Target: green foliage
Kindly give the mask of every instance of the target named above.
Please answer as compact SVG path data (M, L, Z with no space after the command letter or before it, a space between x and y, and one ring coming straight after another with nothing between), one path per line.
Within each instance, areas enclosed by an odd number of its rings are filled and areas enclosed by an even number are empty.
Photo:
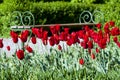
M71 0L71 2L76 3L81 3L90 4L94 2L96 0Z
M104 3L113 4L120 3L120 0L71 0L71 2L75 3L79 3L90 4L94 3L97 4L106 4Z
M36 52L34 56L33 55L28 59L19 60L15 57L16 55L13 57L8 57L6 58L4 53L1 53L0 60L0 79L3 80L7 80L9 79L14 80L12 79L17 80L21 79L26 80L30 79L31 80L65 80L80 80L78 79L87 80L119 80L120 76L120 68L119 64L115 61L116 62L114 65L112 61L112 63L106 74L104 74L96 70L90 63L95 64L97 59L95 60L90 59L90 61L86 60L84 65L82 67L79 63L79 60L78 60L82 55L86 55L85 57L87 58L86 56L90 54L87 53L83 54L82 50L81 52L77 51L82 49L83 48L74 45L74 46L67 48L69 49L68 52L63 51L59 51L56 49L52 49L50 54L44 53L46 54L40 54ZM114 55L115 57L115 59L117 55L115 56L116 53L114 52L115 50L114 48L110 49L108 48L108 51L111 50L112 53L107 52L111 55L108 56L110 57ZM95 55L101 55L101 53L99 53ZM111 58L110 60L115 60ZM27 52L26 55L29 55ZM102 60L102 57L99 58ZM76 68L79 67L79 69ZM115 48L117 48L116 46ZM30 54L32 54L31 52ZM104 54L106 54L105 52ZM109 59L108 57L107 59ZM87 64L88 63L90 64ZM77 64L79 65L76 65Z
M120 26L120 12L119 14L120 10L119 7L120 7L119 3L114 4L116 5L112 4L108 4L99 6L98 9L99 10L104 13L104 17L105 21L107 21L111 20L115 21L117 26Z
M32 12L35 16L35 20L37 21L36 24L43 24L43 22L45 21L46 21L45 24L49 24L54 23L52 24L57 23L74 23L79 22L79 16L82 11L86 10L93 11L95 9L95 5L89 4L91 5L86 5L77 3L73 3L61 2L54 2L50 3L34 3L32 8L31 9ZM41 21L42 21L43 21L42 23ZM92 7L89 7L90 6Z
M50 2L61 1L65 1L70 2L72 0L35 0L35 2L41 2L39 1L46 2Z
M7 27L10 26L10 13L6 14L5 14L1 12L0 15L1 19L0 17L0 37L4 37L2 36L7 37L9 36L10 28Z
M0 3L3 3L3 0L0 0Z
M106 0L106 3L111 4L113 4L120 3L120 0Z

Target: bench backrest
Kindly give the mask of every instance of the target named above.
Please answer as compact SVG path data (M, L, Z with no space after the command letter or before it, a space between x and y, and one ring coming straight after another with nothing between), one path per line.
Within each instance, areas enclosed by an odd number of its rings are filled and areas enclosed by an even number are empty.
M35 25L35 19L32 13L28 11L22 12L16 11L15 10L11 16L11 29L13 30L20 31L24 29L31 29L33 27L43 27L48 28L46 27L57 25L55 24L51 24L39 25ZM96 23L100 22L104 22L104 18L103 13L99 12L101 11L96 11L96 10L92 13L88 11L84 11L80 14L79 19L79 23L73 23L59 24L60 26L65 27L72 27L75 26L73 27L77 26L75 27L87 25L89 26L93 26L97 24Z

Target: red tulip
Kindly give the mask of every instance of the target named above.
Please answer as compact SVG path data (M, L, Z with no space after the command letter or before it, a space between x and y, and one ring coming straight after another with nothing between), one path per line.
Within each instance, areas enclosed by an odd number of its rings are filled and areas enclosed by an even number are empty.
M96 53L99 53L100 51L97 47L96 49Z
M79 59L79 64L83 65L84 63L84 59L80 58L82 59Z
M85 31L89 31L90 30L89 26L86 25L85 27L84 25Z
M110 35L108 33L107 35L106 39L107 37L107 41L109 44L110 40Z
M93 41L88 41L88 48L91 49L93 48Z
M37 37L41 39L43 38L43 28L40 28L37 32Z
M50 30L52 34L52 35L57 34L57 32L55 26L50 26Z
M106 45L107 39L103 38L102 40L101 38L98 44L101 49L107 48L106 47Z
M85 34L86 36L91 37L90 31L87 31Z
M28 34L29 36L29 31L27 30L23 30L25 31L22 31L20 38L22 42L26 42L27 40Z
M78 41L78 37L76 32L72 32L71 35L71 40L72 44L74 44Z
M10 50L10 46L8 46L6 47L9 52Z
M30 46L26 46L26 50L30 53L34 52L33 51L33 50Z
M60 26L61 25L57 24L55 26L56 31L59 32L60 30Z
M62 50L62 49L61 45L58 45L58 49L61 50Z
M20 60L24 59L24 51L22 50L18 50L16 53L16 54L19 60L20 58Z
M69 35L65 32L61 32L59 36L59 40L64 41L68 40L67 39L67 35Z
M58 34L54 34L54 42L57 46L59 44L60 40L59 39L59 35Z
M71 39L70 39L66 41L66 44L69 46L73 45L72 44L72 43Z
M49 42L50 46L54 46L55 45L54 38L52 35L49 40Z
M35 35L37 35L37 32L40 30L37 28L32 28L32 33Z
M97 23L99 24L96 24L96 26L99 30L101 27L101 23Z
M110 32L109 25L107 22L104 27L104 29L105 33L109 33Z
M120 31L118 27L113 27L111 31L111 35L114 36L115 36L119 35L119 31Z
M43 44L46 45L47 45L47 40L42 39Z
M87 43L83 41L82 43L81 41L81 46L85 49L89 48L88 47Z
M120 42L118 42L116 43L119 48L120 48Z
M69 32L70 28L64 28L64 32L67 34L69 34Z
M83 38L85 43L87 43L89 41L89 37L85 35L84 36Z
M89 30L89 35L91 36L88 36L92 38L92 37L96 35L93 35L97 33L92 29Z
M48 31L44 31L43 34L43 39L46 40L48 39Z
M113 39L116 44L118 41L118 39L116 35Z
M98 33L98 38L101 39L103 38L103 34L102 30L99 30ZM106 34L107 34L107 33L106 32Z
M4 44L3 46L3 39L0 39L0 48L3 48Z
M90 55L92 50L90 49L88 49L88 50L88 51Z
M79 32L77 33L79 38L83 38L85 33L85 31L83 30L79 30L81 31L77 31Z
M31 40L32 43L35 44L36 44L36 37L32 37Z
M93 35L92 37L95 43L98 43L100 39L103 39L103 34L101 30L97 33L94 33L94 37Z
M11 36L14 43L17 43L18 41L18 37L17 33L13 32L15 31L10 31L10 36Z
M95 55L93 53L90 55L92 59L95 59Z
M32 28L32 33L37 36L37 37L41 39L43 35L43 28L37 29L39 28Z
M112 27L115 26L115 22L111 20L109 23L111 27L112 25Z

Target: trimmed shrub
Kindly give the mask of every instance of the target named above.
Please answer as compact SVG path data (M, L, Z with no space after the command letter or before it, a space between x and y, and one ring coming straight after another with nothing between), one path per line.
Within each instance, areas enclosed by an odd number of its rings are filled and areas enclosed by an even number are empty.
M79 16L82 11L87 10L92 12L95 8L96 5L91 5L93 4L87 5L77 3L73 3L61 2L53 2L51 3L34 3L31 8L31 10L30 8L31 12L35 15L36 24L43 24L58 23L75 23L79 22Z

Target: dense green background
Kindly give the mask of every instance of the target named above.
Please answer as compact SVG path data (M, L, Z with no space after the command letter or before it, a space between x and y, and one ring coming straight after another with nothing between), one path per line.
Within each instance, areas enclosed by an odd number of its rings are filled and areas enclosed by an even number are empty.
M52 0L2 0L0 2L0 33L1 31L0 37L2 36L7 37L5 36L9 36L10 26L10 17L12 12L15 11L19 11L23 12L26 11L30 11L34 14L36 22L36 24L46 24L63 23L75 23L79 22L79 15L82 11L86 10L90 10L88 11L93 12L95 10L99 10L104 13L104 19L105 22L111 20L115 21L118 26L120 25L120 21L119 17L120 12L119 5L120 1L118 0L85 0Z

